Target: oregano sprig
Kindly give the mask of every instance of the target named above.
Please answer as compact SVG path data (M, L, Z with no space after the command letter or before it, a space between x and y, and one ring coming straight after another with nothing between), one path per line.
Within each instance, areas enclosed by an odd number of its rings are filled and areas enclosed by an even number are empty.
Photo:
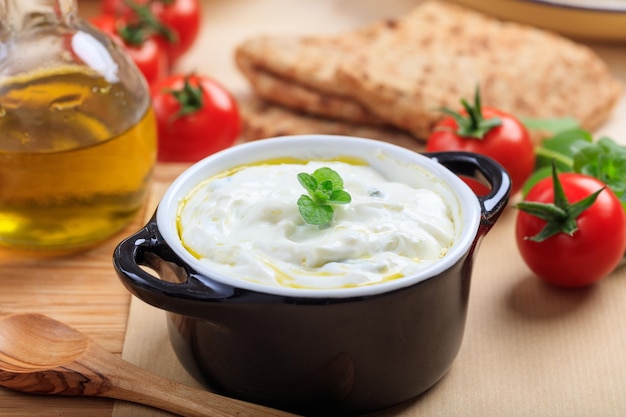
M337 172L327 167L323 167L316 170L311 174L305 173L299 173L297 176L299 183L307 190L308 195L302 194L297 201L298 208L301 215L307 223L314 225L325 225L331 222L333 218L334 212L332 205L341 204L347 204L351 202L351 197L349 193L344 190L344 185L343 180Z

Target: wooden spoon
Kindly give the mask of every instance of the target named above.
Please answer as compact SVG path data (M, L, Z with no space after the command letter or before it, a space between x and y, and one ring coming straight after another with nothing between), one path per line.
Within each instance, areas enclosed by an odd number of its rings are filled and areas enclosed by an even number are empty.
M0 320L0 386L28 393L108 397L147 405L184 416L196 417L209 416L213 417L238 416L266 416L281 417L294 415L281 411L233 399L179 384L146 371L110 353L77 330L41 314L15 314Z

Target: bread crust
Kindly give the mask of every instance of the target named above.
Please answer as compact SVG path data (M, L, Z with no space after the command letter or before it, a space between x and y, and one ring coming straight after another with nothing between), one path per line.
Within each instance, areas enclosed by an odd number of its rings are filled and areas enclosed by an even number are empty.
M480 87L483 105L496 107L522 118L575 118L586 130L594 130L607 120L624 90L622 83L611 74L606 64L589 48L550 32L511 22L503 22L455 4L435 0L422 3L405 16L394 20L384 19L364 28L332 36L261 36L248 40L238 47L235 54L237 64L257 95L268 101L308 114L372 125L391 125L421 139L426 139L442 115L441 108L459 109L461 99L472 101L476 87Z
M610 72L607 66L591 49L552 33L514 23L502 22L453 4L431 1L421 5L372 42L368 50L345 56L336 72L337 82L349 87L353 97L384 120L419 137L426 137L441 116L440 107L458 109L461 97L471 102L476 86L480 86L483 105L496 107L520 117L545 118L574 117L585 129L593 130L606 120L623 91L622 85Z
M424 150L424 143L418 140L407 133L391 127L378 127L313 116L299 112L252 97L240 102L240 110L242 121L242 140L248 141L280 136L306 134L323 134L349 136L375 139L399 145L419 152Z

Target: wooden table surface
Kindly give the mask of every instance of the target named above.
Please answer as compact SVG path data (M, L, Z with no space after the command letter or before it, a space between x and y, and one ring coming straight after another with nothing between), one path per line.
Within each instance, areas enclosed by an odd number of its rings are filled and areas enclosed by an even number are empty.
M150 196L145 208L125 230L101 244L87 251L66 256L46 258L0 249L0 318L13 313L39 312L70 325L83 332L110 352L121 355L128 317L130 295L118 279L112 266L112 252L119 241L142 226L145 220L151 213L156 203L156 196ZM59 416L111 417L113 400L24 395L0 388L0 416L27 417L44 416L48 417ZM188 164L162 164L155 167L154 184L167 184L185 168Z
M87 251L69 256L42 258L0 249L0 317L13 313L28 312L40 312L62 321L87 334L109 351L119 355L122 351L129 309L130 296L115 275L110 261L114 247L121 239L141 226L156 202L152 198L145 210L127 229L103 243ZM249 0L238 1L247 13L237 14L234 7L228 8L216 0L204 0L203 4L205 24L198 45L180 62L180 69L197 70L214 75L235 92L245 88L245 84L235 70L230 58L233 43L247 35L271 30L273 26L270 19L275 15L277 5L293 4L293 15L301 8L312 18L301 24L286 19L282 24L292 31L312 31L320 27L314 20L324 16L311 13L312 2L302 0L289 2L274 0L255 1ZM43 397L19 394L0 388L0 416L69 416L110 417L113 401L106 399L88 399ZM362 14L351 19L349 25L353 26L375 18L383 11L389 16L408 10L416 2L397 0L381 6L373 1L363 2ZM626 54L624 45L593 45L621 79L626 81ZM158 164L154 178L156 184L167 184L185 168L186 164ZM614 117L610 123L600 131L621 142L626 141L626 124L623 118ZM79 2L81 15L88 16L95 14L99 5L95 0ZM324 30L332 30L346 24L345 20L325 20ZM349 4L357 4L352 1L328 1L345 14ZM615 111L624 114L626 98L622 100ZM215 51L215 54L207 54L206 50Z

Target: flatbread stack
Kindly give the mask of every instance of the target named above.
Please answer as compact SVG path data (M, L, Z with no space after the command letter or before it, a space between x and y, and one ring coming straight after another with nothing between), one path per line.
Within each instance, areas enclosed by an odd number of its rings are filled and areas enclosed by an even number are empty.
M428 1L419 4L413 11L397 19L382 20L360 29L332 36L306 36L264 35L247 40L236 48L236 63L249 82L256 98L252 103L242 103L245 135L249 139L287 134L314 133L360 134L384 140L398 140L418 148L442 116L441 107L459 109L462 97L471 102L476 88L480 88L483 105L497 107L522 118L550 118L573 117L587 130L594 130L607 119L622 93L623 86L610 72L604 62L590 49L558 35L531 27L509 22L503 22L457 5L441 1Z
M425 145L406 132L389 126L384 127L361 123L357 123L328 118L314 116L291 110L284 106L272 104L264 100L253 98L242 103L240 107L243 129L242 135L245 141L280 136L302 134L318 134L341 135L377 139L418 151L422 151Z

